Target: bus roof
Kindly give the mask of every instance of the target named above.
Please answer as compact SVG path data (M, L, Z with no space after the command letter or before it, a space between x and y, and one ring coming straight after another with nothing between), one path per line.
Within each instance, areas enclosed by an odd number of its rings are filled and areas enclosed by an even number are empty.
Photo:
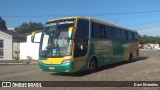
M94 22L95 22L106 25L113 27L114 27L126 30L128 31L137 32L136 30L132 30L119 26L117 26L117 25L106 22L92 18L88 17L82 17L78 16L74 16L72 17L68 17L60 18L49 20L47 21L50 22L58 20L71 19L82 19L89 20L89 19Z

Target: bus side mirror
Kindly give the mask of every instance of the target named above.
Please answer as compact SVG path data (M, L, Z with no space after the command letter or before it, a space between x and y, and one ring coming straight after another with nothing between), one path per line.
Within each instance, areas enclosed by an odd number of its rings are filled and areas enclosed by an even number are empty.
M76 27L69 27L68 32L68 38L70 39L74 39L74 33L76 29Z
M40 38L41 34L42 33L38 32L34 31L36 32L32 32L31 37L31 42L34 43L40 43Z

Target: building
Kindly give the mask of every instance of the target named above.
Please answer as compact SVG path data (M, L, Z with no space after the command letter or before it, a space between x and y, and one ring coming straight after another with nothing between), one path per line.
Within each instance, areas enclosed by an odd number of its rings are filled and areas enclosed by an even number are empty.
M160 45L159 44L155 44L149 43L147 44L139 44L139 48L144 49L149 49L160 50Z
M0 31L0 60L10 60L19 59L20 55L20 43L25 42L26 42L26 35L17 33L9 30L2 30L4 31Z
M38 54L39 56L39 43L33 43L31 41L31 34L28 34L27 37L27 42L21 42L20 45L20 58L21 60L30 58L36 60L40 59L39 58ZM41 30L35 32L38 32L36 35L35 39L37 39L37 42L41 41L40 40L41 34Z

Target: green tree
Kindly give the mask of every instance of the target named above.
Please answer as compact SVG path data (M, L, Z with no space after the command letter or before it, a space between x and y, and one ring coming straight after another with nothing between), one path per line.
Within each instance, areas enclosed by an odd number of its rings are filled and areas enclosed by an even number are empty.
M28 23L24 22L24 24L23 22L21 26L20 24L20 26L15 28L15 31L19 33L25 34L26 33L30 33L37 30L41 30L43 28L43 24L41 23L34 22L30 22Z
M6 23L0 16L0 30L7 30Z
M143 35L139 35L139 43L142 44L152 43L155 44L160 44L160 37L158 36L154 37L154 36Z

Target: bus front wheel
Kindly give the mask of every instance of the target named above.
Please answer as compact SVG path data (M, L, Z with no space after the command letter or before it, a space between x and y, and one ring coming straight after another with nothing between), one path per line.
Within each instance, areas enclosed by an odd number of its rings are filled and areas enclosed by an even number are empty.
M96 71L98 66L95 58L92 58L89 63L89 72L92 73Z

